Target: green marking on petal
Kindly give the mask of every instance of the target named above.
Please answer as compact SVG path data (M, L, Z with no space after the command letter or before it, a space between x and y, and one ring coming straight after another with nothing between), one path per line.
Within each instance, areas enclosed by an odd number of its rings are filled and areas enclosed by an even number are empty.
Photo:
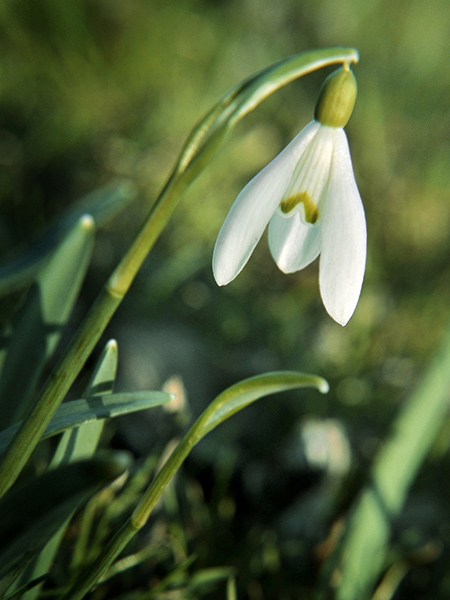
M304 208L304 218L307 223L314 224L318 220L319 216L319 212L315 204L308 193L304 191L297 194L291 196L280 203L280 207L281 211L285 214L289 214L298 204L303 204Z

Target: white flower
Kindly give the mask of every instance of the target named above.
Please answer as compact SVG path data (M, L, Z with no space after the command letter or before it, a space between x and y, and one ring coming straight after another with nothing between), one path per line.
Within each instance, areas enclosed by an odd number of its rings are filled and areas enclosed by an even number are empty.
M364 210L354 177L347 139L342 126L338 126L344 119L332 120L326 118L317 106L316 113L323 121L314 120L305 127L284 150L250 181L237 197L219 233L214 250L213 263L214 277L219 285L226 285L235 278L245 265L268 224L269 247L278 267L286 274L305 268L320 255L319 279L320 291L325 308L332 318L342 325L346 324L354 312L359 298L364 276L366 256L366 227ZM344 124L346 123L353 107L354 100ZM333 127L322 122L331 122Z

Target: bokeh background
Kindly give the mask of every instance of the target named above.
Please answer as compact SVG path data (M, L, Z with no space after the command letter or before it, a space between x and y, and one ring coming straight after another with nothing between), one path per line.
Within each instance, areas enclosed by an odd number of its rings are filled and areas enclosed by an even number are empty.
M93 262L72 322L74 328L125 250L154 201L192 127L228 89L252 73L293 53L337 45L357 47L361 62L353 68L359 84L358 102L347 129L357 179L366 210L369 240L366 278L357 311L344 329L330 319L319 300L317 263L289 277L276 270L264 238L242 274L229 287L218 289L211 274L211 257L216 235L238 191L311 119L319 88L328 70L310 75L276 93L248 116L185 196L106 333L119 341L121 390L160 388L169 378L186 400L177 413L153 410L147 416L129 417L115 424L104 444L131 449L138 461L157 456L180 434L185 423L227 386L243 378L269 370L289 369L321 374L331 383L329 396L307 391L287 394L252 405L205 440L191 456L146 535L155 549L152 556L95 593L97 598L225 598L225 579L194 578L206 568L233 567L239 596L253 600L308 597L317 580L321 562L333 546L332 532L356 493L396 413L437 348L449 320L450 182L450 4L445 0L276 0L167 1L147 0L4 0L0 6L0 252L4 265L28 248L93 189L124 178L137 187L137 197L118 217L104 224L98 233ZM450 537L448 433L449 422L413 489L392 544L392 561L406 558L410 567L395 593L396 598L447 598L450 593L449 550ZM21 291L1 301L2 323L9 321L22 296ZM176 567L178 577L166 579Z

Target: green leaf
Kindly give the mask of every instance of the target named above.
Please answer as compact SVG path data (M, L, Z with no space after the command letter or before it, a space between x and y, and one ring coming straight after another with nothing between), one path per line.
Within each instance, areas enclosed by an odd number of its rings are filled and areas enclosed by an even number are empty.
M230 387L217 397L211 405L211 413L199 433L200 439L221 423L250 404L263 397L287 390L304 387L316 387L321 393L327 393L329 389L328 383L320 377L296 372L274 372L252 377Z
M114 453L105 457L81 461L52 470L15 488L3 497L0 503L0 577L4 577L10 571L35 556L72 513L90 497L100 489L126 472L130 465L129 455L125 453Z
M309 387L314 387L323 393L327 393L329 387L327 382L322 378L317 376L295 372L271 372L247 379L230 387L219 395L200 416L171 455L150 486L133 514L133 523L135 527L144 524L164 490L194 446L207 434L220 424L233 415L255 401L271 394L298 388Z
M62 464L69 464L78 460L91 458L97 448L104 425L105 419L82 424L78 427L66 430L60 440L50 465L50 469L56 468ZM112 339L107 344L97 364L83 396L87 398L102 394L112 394L117 369L118 355L116 342ZM47 543L40 553L27 567L16 586L27 586L49 572L55 556L69 522L73 515L71 514ZM23 600L33 600L39 597L44 581L38 581L32 588L22 594ZM88 534L84 519L82 519L76 547L78 548L81 540L87 540Z
M76 400L64 403L60 406L43 434L42 440L72 428L77 427L85 423L115 417L169 403L173 396L165 392L157 391L143 391L139 392L120 393L111 395L102 395L89 398ZM17 423L0 434L0 452L4 452L21 423Z
M51 464L52 469L62 463L66 463L92 456L96 449L104 426L104 419L86 421L79 426L71 427L66 430L59 443ZM116 342L112 339L106 346L101 356L85 391L84 398L87 399L112 394L116 376L118 356ZM71 414L76 414L76 408L71 406Z
M171 480L195 444L215 427L238 411L260 398L274 393L302 387L314 387L323 393L328 392L328 383L322 378L312 375L294 372L274 372L257 376L243 381L231 387L218 396L200 416L171 455L150 485L141 499L132 516L115 535L99 557L91 566L86 573L81 575L74 587L65 594L64 600L81 600L113 562L127 544L141 527L145 525L151 512Z
M27 580L27 583L16 588L15 588L13 592L5 579L1 583L5 582L5 586L2 591L9 590L8 594L5 598L5 600L14 600L18 599L25 600L29 600L28 594L34 592L34 597L38 597L41 586L45 581L49 575L46 573L41 576L31 580Z
M106 345L100 357L86 388L84 395L85 398L108 394L112 394L116 377L118 364L118 348L116 340L110 340Z
M235 567L214 567L200 570L192 574L188 582L188 589L191 591L198 591L205 587L207 587L220 582L226 579L228 580L235 572Z
M237 593L236 588L235 577L229 577L227 584L227 600L237 600Z
M0 414L0 429L19 419L25 411L45 363L53 352L73 307L88 266L92 253L94 238L94 225L91 216L84 216L77 223L54 253L44 270L39 274L37 282L30 290L24 305L18 314L12 329L10 342L0 378L0 398L5 399Z
M446 335L442 348L431 364L417 387L402 408L393 426L392 434L383 445L373 465L367 485L362 491L349 521L343 541L325 569L326 577L325 587L329 587L334 573L338 573L339 586L332 595L339 600L361 600L372 597L373 588L385 565L393 523L402 510L411 485L439 433L448 413L450 381L450 330ZM324 591L323 597L329 597L328 591Z
M91 192L78 201L59 217L56 223L35 243L26 250L19 253L17 257L6 263L0 264L0 297L29 285L35 280L38 274L46 264L57 246L64 240L68 233L85 214L91 214L97 227L101 226L119 213L136 195L136 189L131 182L124 180L109 184Z

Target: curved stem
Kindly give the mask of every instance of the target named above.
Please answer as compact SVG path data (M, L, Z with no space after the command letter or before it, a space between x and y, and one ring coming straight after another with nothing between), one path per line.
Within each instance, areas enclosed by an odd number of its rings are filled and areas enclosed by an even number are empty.
M50 420L74 381L128 290L144 260L165 227L183 192L209 161L231 128L241 119L272 93L293 80L310 72L332 64L358 61L357 51L350 48L332 48L300 54L284 60L251 77L231 90L206 116L192 132L168 181L151 211L149 216L121 262L111 276L51 375L33 404L11 442L0 465L0 498L15 481L41 437Z

